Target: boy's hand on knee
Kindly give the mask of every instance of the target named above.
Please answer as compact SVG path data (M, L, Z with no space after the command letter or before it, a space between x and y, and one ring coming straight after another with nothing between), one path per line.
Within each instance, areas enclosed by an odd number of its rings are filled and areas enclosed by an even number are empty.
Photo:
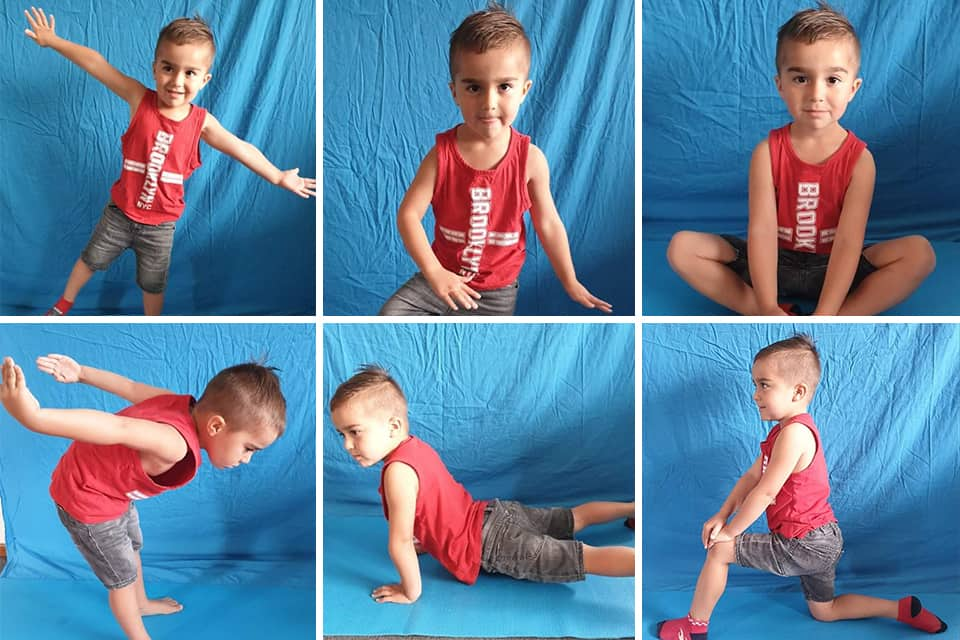
M713 533L709 539L707 547L708 550L717 544L721 543L730 542L734 541L734 536L731 535L722 529L714 533Z
M479 308L474 299L481 299L481 294L471 288L466 284L473 278L461 276L445 269L440 269L423 274L434 293L452 309L456 311L458 307L469 310Z
M81 366L74 360L68 356L57 354L50 354L46 356L41 356L37 358L36 363L39 370L50 375L59 382L64 383L75 383L79 381L81 370Z
M281 178L278 185L286 189L303 198L308 198L311 196L316 196L316 180L312 178L307 178L299 176L299 167L293 169L281 172Z
M705 549L710 548L710 543L721 530L726 523L726 519L717 514L706 521L702 529L702 542Z
M2 382L0 382L0 401L11 416L18 421L25 424L29 421L31 415L39 411L39 403L27 387L22 370L9 356L3 360L2 368Z
M51 45L57 37L55 33L55 20L52 14L49 17L49 21L43 10L31 7L32 14L25 9L24 13L28 21L30 28L25 30L25 34L36 42L40 47L47 47Z
M372 592L373 599L378 603L384 603L389 602L403 604L411 604L415 601L406 596L400 584L390 584L379 587Z

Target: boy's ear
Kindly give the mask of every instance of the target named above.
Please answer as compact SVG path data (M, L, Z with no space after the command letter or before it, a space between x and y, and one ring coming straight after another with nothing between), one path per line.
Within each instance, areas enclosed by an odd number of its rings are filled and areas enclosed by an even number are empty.
M448 85L449 89L450 89L451 95L455 103L458 104L457 99L455 87L455 82L451 81Z
M525 98L531 87L532 87L533 81L529 79L527 79L523 85L522 90L522 96Z
M781 80L780 76L778 72L774 77L775 84L778 92L782 92Z
M793 397L794 401L798 401L802 400L807 396L808 390L807 385L803 383L798 383L794 389L794 393Z
M388 421L388 424L390 428L391 436L394 432L398 432L402 433L403 426L403 422L401 418L397 416L391 416Z
M852 85L852 89L850 97L848 101L852 101L854 97L858 91L861 87L863 81L861 77L857 77L854 81Z
M214 436L221 432L225 427L225 420L220 414L213 414L208 417L204 426L210 436Z

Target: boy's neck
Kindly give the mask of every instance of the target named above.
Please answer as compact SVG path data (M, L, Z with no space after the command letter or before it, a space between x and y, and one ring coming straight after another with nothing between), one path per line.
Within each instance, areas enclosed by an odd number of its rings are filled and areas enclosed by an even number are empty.
M487 170L495 168L507 154L512 134L512 127L508 127L492 138L485 138L477 135L467 126L461 123L456 130L455 142L462 158L470 167L480 170Z
M778 423L783 423L788 421L800 415L809 413L808 408L809 405L804 405L802 406L797 406L794 410L783 416L779 419L775 421Z
M192 102L178 107L171 108L162 106L158 100L157 108L158 112L164 117L175 122L180 122L186 119L189 115L192 109Z

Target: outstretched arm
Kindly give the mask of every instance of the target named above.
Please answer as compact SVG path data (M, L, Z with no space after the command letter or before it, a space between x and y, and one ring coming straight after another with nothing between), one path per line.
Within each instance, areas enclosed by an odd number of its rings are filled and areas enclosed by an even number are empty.
M399 207L397 221L398 229L405 248L424 276L434 293L452 309L457 311L458 307L475 310L478 306L474 299L479 299L482 295L467 285L471 278L462 276L444 268L437 258L432 249L423 226L422 221L431 202L438 172L437 152L434 147L423 160Z
M531 218L536 232L554 271L570 298L585 307L599 310L608 313L612 313L612 305L594 296L577 279L571 255L566 231L557 211L550 189L548 162L542 151L534 145L530 145L528 154L527 167L528 191L531 198Z
M36 363L39 370L52 376L59 382L68 383L81 382L118 396L133 404L138 403L159 395L168 395L174 392L164 389L137 382L123 376L107 371L81 365L68 356L57 354L37 357Z
M91 444L106 445L120 444L155 457L159 460L173 464L182 459L187 453L186 442L176 429L170 425L91 410L43 409L27 387L22 369L8 356L0 368L2 379L0 383L0 401L11 416L29 430L45 435L57 436Z
M52 14L48 18L42 9L31 7L32 14L28 11L24 11L30 28L25 30L25 34L42 47L50 47L91 75L134 108L140 101L146 89L140 82L123 74L107 62L101 54L94 50L62 38L55 33L55 20Z
M239 138L222 126L212 114L207 113L201 136L203 140L212 147L232 157L271 184L284 188L303 198L308 198L316 195L316 179L299 177L299 168L282 171L272 164L256 146Z
M413 533L417 496L419 488L418 476L412 468L401 462L395 462L387 466L384 475L384 491L389 513L389 539L388 546L389 554L400 576L400 583L380 586L373 591L372 595L377 603L389 602L408 604L415 602L421 594L421 577Z

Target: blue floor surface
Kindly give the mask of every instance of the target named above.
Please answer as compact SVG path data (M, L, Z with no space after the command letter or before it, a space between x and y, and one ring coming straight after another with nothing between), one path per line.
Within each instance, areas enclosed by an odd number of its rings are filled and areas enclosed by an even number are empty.
M666 258L667 241L643 241L642 246L642 288L643 316L731 316L736 314L702 296L685 283L670 267ZM960 242L933 242L933 247L937 255L937 265L935 270L908 299L880 315L887 316L937 315L960 315L960 296L955 295L956 281L960 273ZM801 304L801 308L811 311L815 303Z
M324 635L414 635L468 637L508 637L515 636L599 638L633 637L634 633L635 609L635 580L631 578L607 578L589 575L583 583L545 584L523 581L482 572L476 584L469 586L458 582L429 556L421 556L422 595L414 605L377 604L369 597L374 587L398 581L396 571L387 553L387 524L382 516L337 516L324 513L323 631ZM590 545L634 545L633 532L618 522L586 529L577 537Z
M155 640L167 638L201 638L205 640L259 640L264 638L289 639L315 638L316 593L314 589L282 587L154 583L147 585L149 597L169 595L185 606L182 612L173 615L144 618L146 629ZM20 579L0 578L0 640L123 640L124 636L109 610L106 591L99 582Z
M710 620L709 640L751 640L765 638L780 640L848 640L855 639L884 640L920 640L924 638L935 638L939 640L955 640L960 637L960 594L928 593L917 593L924 606L938 615L949 625L944 634L931 635L895 621L886 619L853 620L830 623L818 622L811 617L800 592L761 592L744 589L729 589L722 597ZM643 591L642 628L636 637L648 640L655 638L656 621L685 615L690 605L693 591ZM866 592L866 595L895 599L907 594L899 593Z

